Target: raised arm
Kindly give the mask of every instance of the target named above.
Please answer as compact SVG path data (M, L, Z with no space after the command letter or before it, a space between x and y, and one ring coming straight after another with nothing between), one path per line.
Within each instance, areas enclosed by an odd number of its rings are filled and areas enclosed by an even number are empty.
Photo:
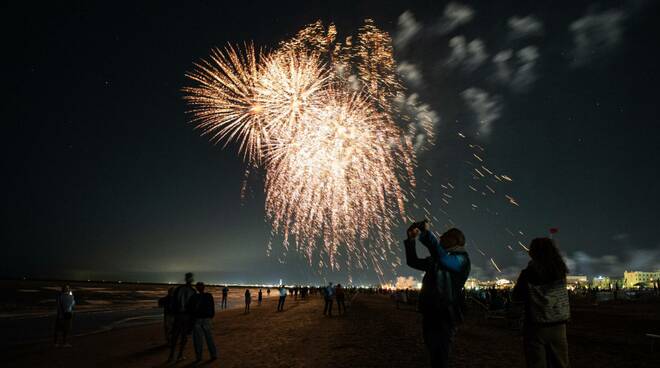
M414 238L410 239L404 241L405 250L406 258L406 262L408 266L421 271L428 271L428 259L422 259L418 258L415 247L416 243Z
M460 255L450 254L445 250L435 235L430 231L423 231L420 235L419 239L429 250L431 256L438 260L438 261L443 267L456 272L461 271L464 266L466 261L464 257Z

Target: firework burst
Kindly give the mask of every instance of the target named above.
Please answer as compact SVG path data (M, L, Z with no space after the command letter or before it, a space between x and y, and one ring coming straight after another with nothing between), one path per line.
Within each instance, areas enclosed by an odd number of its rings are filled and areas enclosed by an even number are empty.
M242 53L239 48L228 45L223 52L218 49L212 50L209 60L205 60L195 64L195 69L187 74L187 77L198 83L194 86L184 88L185 98L191 107L190 111L193 113L193 121L213 142L225 141L225 146L228 142L235 141L239 142L239 152L246 158L255 163L260 160L266 133L265 124L262 113L263 109L259 106L257 98L257 83L260 73L258 62L261 57L261 53L255 50L254 45L246 44Z
M395 123L392 101L402 88L396 75L390 37L368 20L359 31L354 44L351 36L340 42L333 24L326 29L320 21L310 25L268 55L261 54L248 44L243 52L229 45L223 53L214 49L209 60L196 64L194 71L187 74L196 84L184 89L197 126L214 141L237 142L244 157L265 172L266 216L273 225L273 235L283 235L285 248L292 245L312 263L317 257L319 265L341 268L340 254L349 269L371 267L381 276L385 264L397 265L388 259L393 253L392 228L405 217L405 205L409 191L414 185L413 168L414 158L411 141Z
M311 260L313 248L307 246L320 237L331 268L340 268L336 258L340 244L347 245L350 256L356 256L363 260L370 255L365 250L365 241L369 239L381 244L388 240L395 220L392 215L403 212L405 195L400 180L399 163L405 154L402 148L390 145L401 136L400 131L389 123L384 114L377 111L366 97L360 94L340 92L329 89L323 99L326 103L309 107L302 117L299 129L283 141L276 144L271 153L266 180L266 210L276 232L282 232L286 244L290 236L294 236L297 250L302 250Z

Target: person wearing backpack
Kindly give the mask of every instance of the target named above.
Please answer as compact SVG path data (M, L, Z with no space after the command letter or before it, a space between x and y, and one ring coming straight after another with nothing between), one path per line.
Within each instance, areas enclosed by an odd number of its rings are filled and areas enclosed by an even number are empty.
M524 350L527 367L556 367L561 368L569 366L568 349L566 334L566 324L570 317L570 308L566 286L567 267L557 247L551 238L536 238L530 243L529 252L531 259L528 265L520 274L512 293L512 301L524 304L523 337Z
M450 349L458 326L463 321L463 305L464 301L463 286L469 275L471 266L468 254L464 248L465 242L464 234L458 229L454 228L448 230L438 239L429 229L430 224L426 221L414 223L407 231L407 239L404 243L407 263L410 267L425 272L422 282L418 308L423 317L422 325L425 344L430 353L431 367L436 368L448 366ZM418 236L421 243L428 248L430 256L425 258L418 258L416 251L416 240Z

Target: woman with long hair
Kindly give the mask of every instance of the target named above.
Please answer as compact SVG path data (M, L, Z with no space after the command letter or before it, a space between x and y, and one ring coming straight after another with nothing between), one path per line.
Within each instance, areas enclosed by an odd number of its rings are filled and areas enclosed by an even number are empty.
M529 252L531 259L528 265L520 274L513 291L512 298L515 302L524 303L523 341L527 367L569 367L567 340L566 335L566 324L570 316L570 309L566 284L566 277L568 269L554 241L549 238L536 238L530 243Z

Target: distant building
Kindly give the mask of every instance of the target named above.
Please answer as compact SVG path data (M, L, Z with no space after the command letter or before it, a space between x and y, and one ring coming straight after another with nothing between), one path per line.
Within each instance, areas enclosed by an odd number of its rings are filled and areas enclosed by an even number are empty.
M621 288L623 285L623 279L614 277L606 276L597 276L592 279L591 286L602 290L609 289L616 289L617 287Z
M566 281L568 286L586 286L588 283L588 279L586 275L567 275L566 277Z
M474 278L468 278L466 282L464 287L467 289L475 289L479 288L479 284L480 282L478 279Z
M636 288L642 286L649 287L653 287L653 283L660 280L660 271L651 272L641 271L624 271L624 287L629 288Z

